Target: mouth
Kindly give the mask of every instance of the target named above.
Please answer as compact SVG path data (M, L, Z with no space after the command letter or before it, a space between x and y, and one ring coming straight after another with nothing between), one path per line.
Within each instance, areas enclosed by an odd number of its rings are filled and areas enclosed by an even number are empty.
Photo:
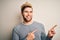
M30 16L25 17L28 19L29 19L32 17Z
M28 16L30 15L27 16L23 19L27 22L31 21L32 20L32 16Z

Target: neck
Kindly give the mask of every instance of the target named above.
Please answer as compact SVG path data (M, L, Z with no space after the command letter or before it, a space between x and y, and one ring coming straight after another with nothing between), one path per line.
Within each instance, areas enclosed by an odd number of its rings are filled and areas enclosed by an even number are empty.
M23 22L24 25L29 25L33 23L32 19L31 21L28 22L24 21Z

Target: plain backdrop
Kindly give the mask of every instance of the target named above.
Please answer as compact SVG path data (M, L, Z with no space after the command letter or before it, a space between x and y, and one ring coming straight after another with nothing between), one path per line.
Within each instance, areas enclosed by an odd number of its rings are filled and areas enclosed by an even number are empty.
M60 40L60 0L0 0L0 40L11 40L12 36L12 30L14 27L16 25L22 22L22 18L20 10L22 4L26 2L27 1L32 4L34 12L33 10L33 20L34 20L40 23L44 24L46 33L47 34L49 29L52 28L55 24L59 25L55 28L56 33L52 40Z

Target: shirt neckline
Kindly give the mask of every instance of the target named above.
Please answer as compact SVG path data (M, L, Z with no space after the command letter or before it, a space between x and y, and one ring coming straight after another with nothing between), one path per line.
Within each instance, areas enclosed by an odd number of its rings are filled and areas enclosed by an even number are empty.
M34 20L31 24L27 25L25 25L22 21L22 25L26 26L30 26L30 25L34 24Z

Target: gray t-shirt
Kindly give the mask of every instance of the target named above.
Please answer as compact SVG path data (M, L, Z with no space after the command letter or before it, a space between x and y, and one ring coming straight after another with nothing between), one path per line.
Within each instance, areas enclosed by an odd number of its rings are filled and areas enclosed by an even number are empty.
M35 30L38 30L33 34L35 35L35 39L33 40L51 40L51 38L50 38L47 36L46 36L44 28L44 25L40 23L34 21L33 23L29 25L25 25L22 23L21 23L13 28L12 36L12 40L26 40L27 34Z

